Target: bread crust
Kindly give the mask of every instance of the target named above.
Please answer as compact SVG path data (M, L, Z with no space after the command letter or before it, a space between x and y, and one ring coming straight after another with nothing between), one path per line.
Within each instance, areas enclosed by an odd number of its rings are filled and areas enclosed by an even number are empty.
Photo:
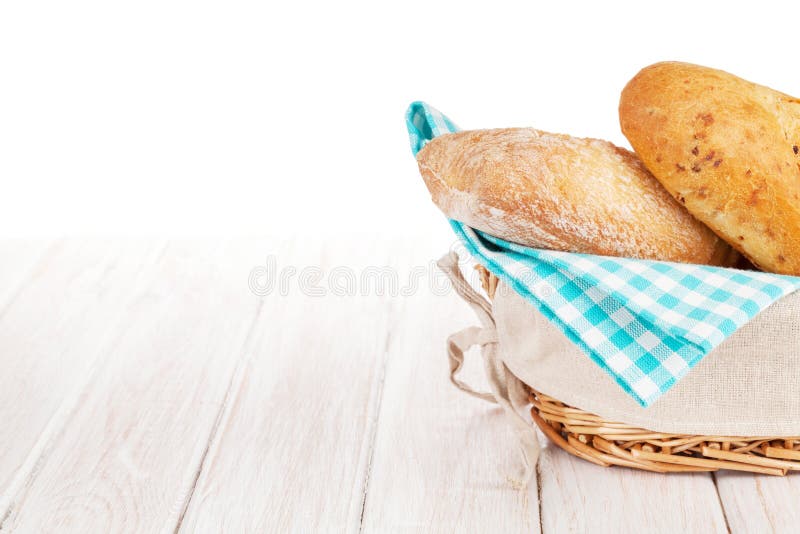
M692 216L665 191L633 153L602 140L578 138L526 128L503 129L468 131L443 135L432 140L417 154L419 168L436 205L449 217L507 240L533 247L602 255L728 266L734 264L739 255Z
M642 70L628 83L621 95L619 114L622 131L646 166L674 197L684 204L688 210L763 270L787 274L800 274L800 148L800 101L793 97L742 79L726 72L685 63L667 62L653 65Z

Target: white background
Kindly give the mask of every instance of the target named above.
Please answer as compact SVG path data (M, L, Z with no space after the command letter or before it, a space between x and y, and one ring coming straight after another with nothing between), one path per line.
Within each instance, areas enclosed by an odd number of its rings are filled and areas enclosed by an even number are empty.
M604 138L628 146L618 129L617 106L620 89L640 68L659 60L684 60L720 68L792 94L800 94L798 7L760 2L738 9L733 3L665 2L613 7L608 3L490 3L485 4L408 2L387 6L380 3L97 1L64 2L0 2L0 236L116 234L265 234L367 232L410 234L445 228L443 219L430 202L409 150L402 116L410 100L422 99L439 108L463 128L529 125L551 131Z

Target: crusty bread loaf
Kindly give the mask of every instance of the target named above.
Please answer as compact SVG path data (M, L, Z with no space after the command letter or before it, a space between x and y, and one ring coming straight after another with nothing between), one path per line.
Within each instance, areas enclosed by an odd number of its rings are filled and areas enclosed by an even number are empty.
M800 137L800 100L721 71L684 63L669 62L656 64L642 70L627 85L622 93L619 110L622 131L650 171L693 214L748 257L755 265L764 270L788 274L800 274Z
M511 128L462 132L443 135L432 140L419 152L417 158L420 170L434 201L447 216L507 240L534 247L604 255L717 265L732 265L739 255L694 218L663 189L634 154L605 141L552 134L528 128Z

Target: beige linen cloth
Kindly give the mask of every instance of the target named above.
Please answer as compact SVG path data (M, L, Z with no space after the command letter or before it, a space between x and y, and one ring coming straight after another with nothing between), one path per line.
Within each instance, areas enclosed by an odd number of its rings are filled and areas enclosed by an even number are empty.
M458 257L452 252L440 259L438 265L447 274L458 294L475 309L483 328L471 327L449 337L448 346L452 382L461 390L502 405L520 435L529 475L538 454L538 447L529 422L525 384L570 405L612 420L634 425L657 432L735 436L800 436L800 302L800 291L776 302L738 330L702 360L681 380L650 407L642 408L607 374L529 303L503 283L499 283L491 305L464 280L458 265ZM457 379L466 349L480 344L492 395L477 393Z

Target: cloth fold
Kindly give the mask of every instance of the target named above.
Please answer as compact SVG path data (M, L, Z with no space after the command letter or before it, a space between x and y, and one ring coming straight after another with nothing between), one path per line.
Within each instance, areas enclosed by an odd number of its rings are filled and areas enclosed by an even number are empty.
M697 265L587 255L529 248L475 230L451 219L451 226L472 256L491 272L531 303L642 406L649 406L687 374L700 360L742 326L773 303L800 288L800 278L759 272ZM451 121L427 104L414 102L405 117L414 153L436 136L458 130Z
M532 477L538 458L540 449L535 427L522 416L527 412L528 400L527 388L507 367L500 356L495 323L490 304L473 289L465 280L458 266L458 256L451 251L437 262L437 266L448 276L456 293L472 307L483 327L469 327L450 336L447 341L451 382L459 389L475 397L501 406L517 435L522 453L525 467L522 480L512 480L513 485L518 488L525 488ZM477 391L456 377L463 366L465 353L473 346L480 346L484 364L484 372L492 393Z

